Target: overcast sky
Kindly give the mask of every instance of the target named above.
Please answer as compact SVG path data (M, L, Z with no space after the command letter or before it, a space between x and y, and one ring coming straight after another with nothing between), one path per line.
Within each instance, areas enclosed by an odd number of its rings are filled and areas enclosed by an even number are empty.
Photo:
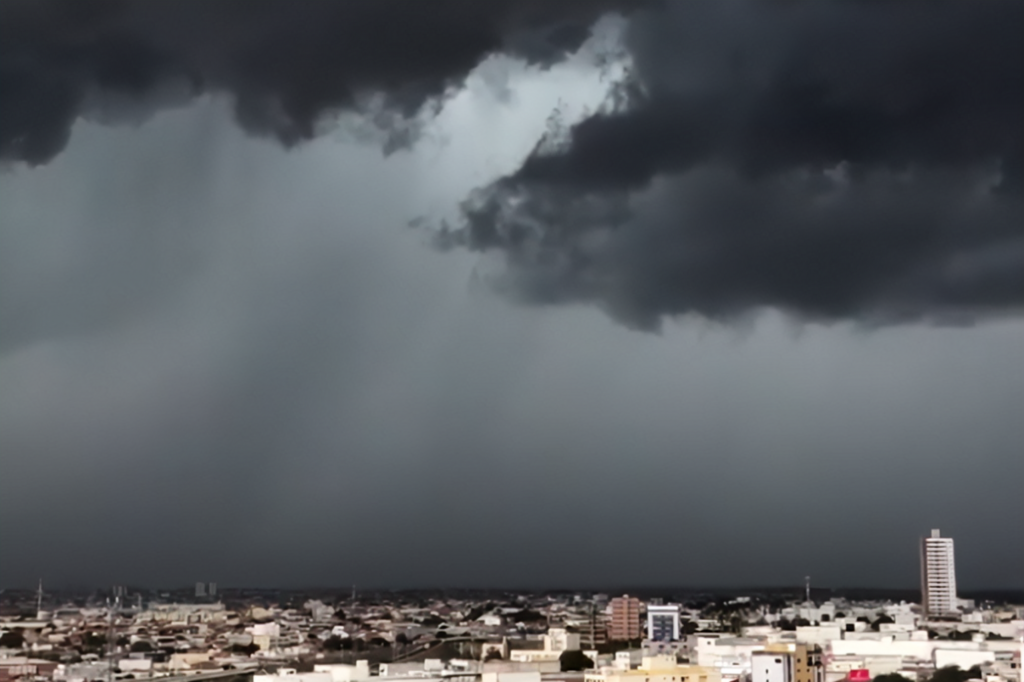
M910 587L918 582L917 539L935 527L956 539L958 580L964 588L1021 587L1024 565L1021 482L1024 478L1024 55L1021 4L702 3L438 2L422 14L406 3L91 3L5 2L0 11L0 420L0 586L218 583L227 586L672 586L793 585Z

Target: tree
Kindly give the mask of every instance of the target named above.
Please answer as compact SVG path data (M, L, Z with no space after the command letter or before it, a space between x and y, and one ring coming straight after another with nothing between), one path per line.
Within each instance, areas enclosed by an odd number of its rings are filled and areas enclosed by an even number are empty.
M872 630L879 631L882 624L890 624L896 622L889 616L883 614L872 623L871 626Z
M83 638L83 645L88 648L103 648L106 644L107 640L105 635L94 632L87 632Z
M580 650L568 650L561 653L559 659L561 672L572 671L581 671L587 669L592 669L595 663Z
M343 610L339 608L334 613L334 618L340 621L344 621L346 616L344 610Z
M484 662L495 660L503 660L502 654L499 650L495 649L490 649L487 653L484 659Z
M342 648L342 640L340 636L336 635L332 635L326 639L323 644L323 649L330 651L340 651Z
M256 644L252 643L245 645L235 643L228 649L233 653L243 654L247 656L252 656L260 647Z
M15 649L21 649L24 645L24 636L20 628L5 632L0 638L0 647Z
M130 645L130 652L152 652L153 648L151 644L147 641L142 640L138 640Z
M404 633L398 633L395 638L395 643L400 645L404 645L408 644L408 639L407 635L403 632Z
M885 674L879 675L873 678L873 682L908 682L907 678L902 675L898 673L889 673Z
M520 622L525 623L546 621L547 617L539 612L527 608L519 611L511 615L512 622L518 623Z
M682 633L686 635L691 635L697 632L698 626L696 622L690 621L688 620L683 622L682 627Z
M965 671L954 665L955 666L949 666L936 670L932 677L930 678L930 682L965 682L971 678L981 678L981 672L979 667L975 666Z

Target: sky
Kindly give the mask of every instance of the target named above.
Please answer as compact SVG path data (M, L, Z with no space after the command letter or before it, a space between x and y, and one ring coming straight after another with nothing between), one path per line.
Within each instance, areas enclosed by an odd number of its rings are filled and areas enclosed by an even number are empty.
M409 3L296 0L120 3L5 0L0 6L0 534L0 587L146 585L441 587L542 587L802 585L914 587L919 579L917 540L935 527L956 539L958 581L964 589L1023 587L1024 551L1020 480L1024 480L1024 47L1017 35L1024 7L1016 3L447 1Z

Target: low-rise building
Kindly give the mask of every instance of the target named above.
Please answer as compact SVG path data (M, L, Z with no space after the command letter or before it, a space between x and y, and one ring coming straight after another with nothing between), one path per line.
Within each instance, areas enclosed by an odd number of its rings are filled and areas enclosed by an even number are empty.
M643 658L639 667L631 670L624 670L613 667L606 667L596 671L587 671L584 676L584 682L721 682L722 676L718 669L699 666L678 664L674 656L652 656Z

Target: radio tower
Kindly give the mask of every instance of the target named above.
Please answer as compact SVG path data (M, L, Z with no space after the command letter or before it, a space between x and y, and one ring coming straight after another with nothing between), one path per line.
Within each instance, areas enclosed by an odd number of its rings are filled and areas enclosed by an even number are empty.
M37 592L37 614L36 616L37 620L42 618L42 611L43 589L42 580L40 577Z
M811 590L810 577L806 575L805 580L805 602L811 602Z

